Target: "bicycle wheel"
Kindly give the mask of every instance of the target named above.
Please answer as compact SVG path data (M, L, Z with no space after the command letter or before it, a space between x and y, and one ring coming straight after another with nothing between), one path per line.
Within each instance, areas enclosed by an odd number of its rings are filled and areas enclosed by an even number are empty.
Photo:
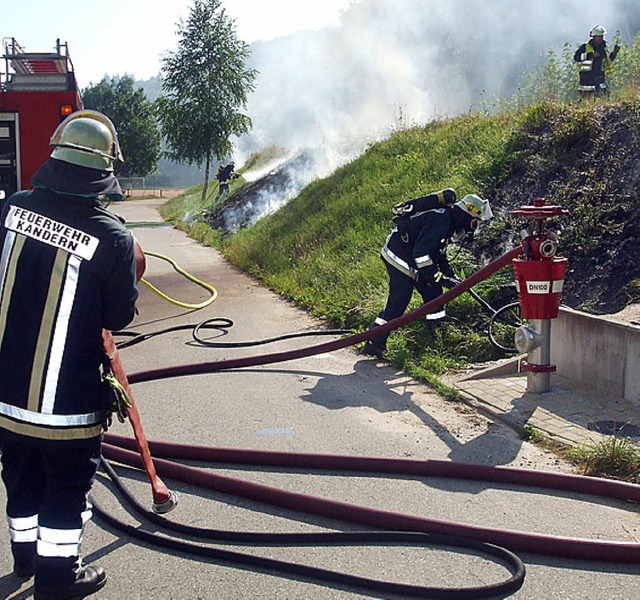
M497 348L508 353L517 353L515 346L515 331L519 327L528 323L522 319L520 311L520 306L519 302L512 302L498 309L492 316L489 322L488 332L491 343Z

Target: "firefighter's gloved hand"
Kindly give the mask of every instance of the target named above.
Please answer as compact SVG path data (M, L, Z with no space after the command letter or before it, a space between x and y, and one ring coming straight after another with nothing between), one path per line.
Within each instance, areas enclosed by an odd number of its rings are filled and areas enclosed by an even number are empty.
M448 278L455 278L455 272L448 261L444 252L439 252L435 258L435 262L438 268L442 275Z
M447 260L446 259L438 266L440 267L440 271L442 274L444 276L452 279L456 277L455 272Z
M437 276L438 272L436 266L433 264L429 265L429 266L418 269L416 278L420 283L430 285L437 285Z
M104 408L104 412L103 427L106 432L113 422L113 415L115 414L119 422L123 423L128 416L128 409L132 407L131 401L125 389L113 373L110 372L102 375L102 384L105 389L106 400Z

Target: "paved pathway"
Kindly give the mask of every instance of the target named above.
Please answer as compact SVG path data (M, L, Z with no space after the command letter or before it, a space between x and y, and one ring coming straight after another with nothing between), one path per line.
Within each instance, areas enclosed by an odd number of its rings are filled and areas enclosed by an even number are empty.
M527 393L527 375L517 373L517 358L494 367L468 375L459 375L448 382L458 389L469 403L515 426L534 428L554 440L571 445L592 444L602 440L607 435L616 434L640 442L640 405L614 396L594 395L587 390L580 389L570 380L556 375L552 376L550 392L541 394Z
M459 403L449 403L395 369L345 349L288 363L137 384L134 391L149 439L219 447L443 460L562 471L569 467L549 453L520 439L510 428ZM599 540L610 539L636 543L640 537L637 505L576 494L445 478L415 478L333 475L212 464L208 469L222 475L367 506L478 526ZM102 564L109 573L109 582L97 600L143 600L156 597L171 600L231 599L342 600L382 598L383 594L369 593L241 568L140 543L95 519L86 530L82 549L87 561ZM130 330L145 332L222 315L234 319L233 340L255 339L317 327L317 322L224 262L214 250L202 247L174 228L141 226L134 229L144 248L173 257L183 269L220 289L220 299L197 314L165 303L143 286L138 314ZM395 549L378 546L362 548L229 547L237 551L407 582L454 586L496 581L504 572L491 561L462 554L407 548ZM522 553L528 570L523 588L513 596L519 600L543 598L618 600L640 597L640 581L637 564L601 563ZM168 484L180 494L180 506L169 518L190 525L226 530L288 532L328 530L353 530L352 526L172 481ZM189 333L176 331L122 352L128 373L249 354L253 350L209 349L190 343ZM495 370L456 382L469 400L504 418L526 415L524 377L497 377ZM187 302L201 301L209 294L178 279L169 264L153 258L145 276L166 293ZM26 600L32 597L34 583L14 577L6 529L0 529L0 598ZM139 521L113 492L109 483L101 474L91 495L109 511L134 527L155 531L157 526ZM535 424L542 407L576 429L579 419L559 410L559 400L575 392L559 393L535 397L528 423ZM132 201L115 207L132 223L160 220L151 201ZM119 466L127 485L143 503L151 501L149 486L141 474ZM130 425L115 423L113 432L130 436ZM4 489L0 485L0 507L5 503Z

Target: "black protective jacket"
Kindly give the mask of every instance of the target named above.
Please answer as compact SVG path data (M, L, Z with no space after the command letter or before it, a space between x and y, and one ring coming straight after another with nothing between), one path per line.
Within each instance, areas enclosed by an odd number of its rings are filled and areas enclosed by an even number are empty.
M224 167L220 166L217 172L216 175L217 180L222 183L229 181L233 176L234 166L230 164Z
M601 44L598 44L592 39L578 47L574 55L574 60L578 65L580 85L579 90L587 92L594 91L598 91L598 86L605 83L605 76L612 68L613 61L615 60L619 50L619 46L615 45L613 50L609 53L607 43L604 39ZM600 56L594 56L596 52Z
M133 237L116 216L106 210L97 198L57 193L48 188L15 193L2 203L0 226L0 424L3 434L62 440L86 439L100 435L102 419L100 400L100 365L103 359L102 329L116 330L124 327L133 319L137 295Z
M452 208L447 206L416 213L398 220L398 224L389 235L381 252L382 259L409 277L415 280L419 277L425 279L434 277L439 269L439 265L444 260L444 252L447 242L454 234L456 227Z

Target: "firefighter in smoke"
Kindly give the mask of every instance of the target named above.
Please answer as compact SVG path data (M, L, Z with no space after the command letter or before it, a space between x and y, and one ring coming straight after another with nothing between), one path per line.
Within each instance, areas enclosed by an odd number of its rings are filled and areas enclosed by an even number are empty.
M105 415L100 367L103 360L102 329L121 329L133 320L137 296L134 238L119 219L104 208L100 199L123 199L122 190L112 170L115 159L122 159L115 129L109 118L95 111L79 111L64 119L51 138L52 154L33 177L33 190L14 193L2 205L0 228L0 382L0 448L2 452L2 476L7 492L7 513L15 575L25 579L35 574L35 596L37 600L80 598L96 592L106 584L106 572L99 566L84 566L79 557L84 525L92 517L88 496L101 456L100 449Z
M220 165L216 174L216 178L219 183L219 190L216 199L224 197L229 194L229 181L236 178L240 175L234 172L235 164L232 160L228 165L224 166Z
M387 238L381 254L389 276L389 292L386 305L374 321L372 329L403 315L408 306L415 287L425 304L442 294L442 285L438 279L438 272L447 278L454 277L454 271L447 260L445 252L447 243L456 234L475 231L480 220L489 220L493 215L488 201L474 194L465 195L459 202L454 190L449 188L396 205L393 209L396 226ZM367 341L362 351L366 354L380 358L386 349L388 334ZM437 320L445 317L445 310L425 315L428 320Z
M582 97L588 97L599 96L607 93L606 74L613 69L613 63L621 47L616 43L612 51L608 52L607 43L604 38L607 32L602 25L596 25L591 29L589 41L582 44L574 54L574 60L578 66L579 76L578 91Z

